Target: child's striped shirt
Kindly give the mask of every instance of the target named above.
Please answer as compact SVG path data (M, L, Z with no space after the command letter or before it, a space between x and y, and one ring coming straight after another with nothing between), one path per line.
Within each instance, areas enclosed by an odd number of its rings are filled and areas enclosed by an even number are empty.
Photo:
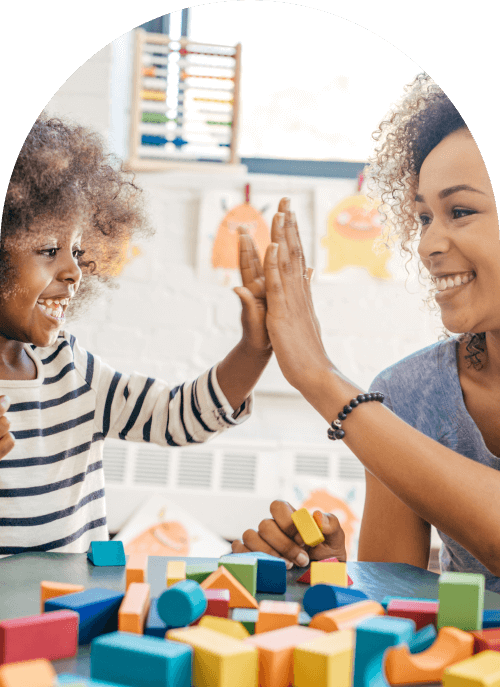
M250 413L251 399L247 400L235 414L217 383L216 366L193 381L172 388L164 382L135 373L129 376L115 371L96 357L79 347L74 337L62 331L55 345L41 349L29 344L24 347L37 366L37 380L0 380L0 393L10 396L11 405L7 412L16 444L13 450L0 461L0 555L32 551L86 552L92 540L105 540L109 538L106 519L103 461L103 445L105 437L175 446L205 442L220 432L245 420Z

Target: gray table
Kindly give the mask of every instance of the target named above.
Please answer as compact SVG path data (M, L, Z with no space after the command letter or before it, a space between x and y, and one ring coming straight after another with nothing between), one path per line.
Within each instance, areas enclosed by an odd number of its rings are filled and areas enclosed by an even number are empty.
M20 554L6 558L0 559L0 620L40 613L40 582L44 580L80 584L86 587L104 587L125 592L125 567L94 567L85 554L41 553ZM388 563L348 562L348 572L353 580L354 587L363 591L371 598L380 602L386 595L430 598L438 598L438 575L407 564ZM52 662L57 673L67 672L90 677L90 645L82 645L76 657ZM149 556L148 581L151 586L151 596L158 596L165 590L165 576L167 561L179 558ZM308 586L295 582L303 573L305 569L293 569L287 573L287 591L285 595L257 594L257 601L267 598L301 602ZM500 609L500 595L487 591L485 595L485 609ZM209 558L180 558L188 563L214 562Z

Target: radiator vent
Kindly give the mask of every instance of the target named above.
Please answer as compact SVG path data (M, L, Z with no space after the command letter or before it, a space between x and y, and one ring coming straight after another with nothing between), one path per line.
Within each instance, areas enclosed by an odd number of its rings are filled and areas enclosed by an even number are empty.
M339 461L339 478L347 481L352 480L365 480L365 471L361 462L354 456L347 455L345 456L340 456Z
M126 470L127 456L127 445L124 440L121 445L104 443L103 452L103 464L105 481L111 483L124 483Z
M329 477L329 455L307 454L300 453L295 455L295 472L299 474L304 474L322 477Z
M221 485L221 489L226 490L235 490L254 491L256 483L257 463L257 456L253 454L226 453L223 457L222 464Z
M210 489L212 485L213 455L209 453L202 453L182 452L178 459L178 471L177 486L187 488L205 488Z
M138 448L136 454L134 476L134 484L158 486L166 486L168 481L169 467L169 454L167 450L145 445Z

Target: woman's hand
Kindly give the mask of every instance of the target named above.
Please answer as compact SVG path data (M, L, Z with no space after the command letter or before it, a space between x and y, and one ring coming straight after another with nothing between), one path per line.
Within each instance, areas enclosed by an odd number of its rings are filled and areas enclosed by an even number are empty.
M5 414L9 407L10 401L7 396L0 396L0 460L14 448L15 442L13 435L9 432L10 422L5 415Z
M313 516L323 533L325 541L314 547L309 547L305 545L293 522L291 515L295 509L287 502L276 500L270 505L271 518L261 521L257 531L250 529L245 531L242 537L242 541L238 540L233 541L232 546L233 553L260 551L283 558L287 561L287 567L291 568L294 563L301 568L307 566L310 560L321 560L332 557L337 557L339 561L346 561L345 535L336 516L315 511Z

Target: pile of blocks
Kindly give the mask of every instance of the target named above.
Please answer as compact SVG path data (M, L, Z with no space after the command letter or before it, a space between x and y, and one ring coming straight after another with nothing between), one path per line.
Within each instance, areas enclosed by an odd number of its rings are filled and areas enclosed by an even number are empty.
M500 611L484 611L484 575L446 572L440 576L438 599L411 599L387 596L380 604L350 585L345 563L332 559L312 563L302 580L308 586L302 604L277 598L256 602L255 593L284 595L287 583L285 561L263 553L230 554L209 565L190 565L181 560L168 561L165 574L165 588L158 598L151 598L147 576L148 556L136 553L126 559L121 542L93 542L87 555L94 565L125 565L125 589L123 593L103 588L84 589L81 585L41 581L41 614L0 622L0 687L124 687L348 687L375 687L441 682L446 687L500 687ZM90 678L67 674L57 675L50 661L76 656L79 644L90 644Z

